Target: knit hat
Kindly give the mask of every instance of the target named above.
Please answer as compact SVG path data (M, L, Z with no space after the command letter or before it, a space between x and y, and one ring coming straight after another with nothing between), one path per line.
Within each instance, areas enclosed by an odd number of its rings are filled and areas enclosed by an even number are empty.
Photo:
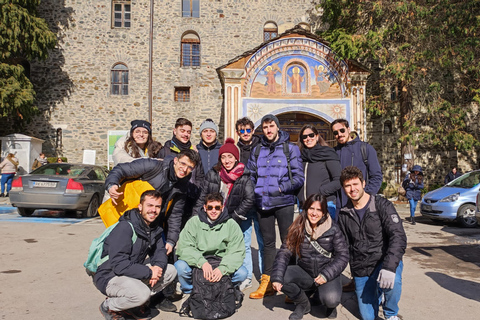
M263 125L264 122L269 122L274 121L276 124L278 128L280 128L280 124L278 119L275 115L271 114L264 115L261 121L261 125Z
M224 145L221 146L219 150L219 159L220 159L222 154L225 153L229 153L233 154L237 161L239 161L239 150L234 141L232 138L227 138L225 141Z
M142 127L148 130L148 131L151 135L151 124L148 122L144 120L135 120L131 121L131 126L132 126L130 130L131 134L137 127Z
M218 126L214 123L212 119L209 118L202 122L202 123L200 127L200 133L201 133L206 129L213 129L218 135Z

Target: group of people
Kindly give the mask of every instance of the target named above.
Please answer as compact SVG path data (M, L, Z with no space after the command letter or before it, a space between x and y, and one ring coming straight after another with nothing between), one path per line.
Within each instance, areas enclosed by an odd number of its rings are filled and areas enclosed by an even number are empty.
M140 180L148 182L153 189L142 194L138 207L125 212L112 232L105 241L103 256L108 256L108 262L101 264L93 278L95 285L107 298L99 308L106 319L120 319L130 317L148 319L149 299L162 291L164 296L159 309L172 312L177 309L170 301L172 284L177 280L185 297L193 290L192 271L200 268L208 281L217 282L224 276L230 276L234 285L243 290L252 286L253 270L251 243L253 229L256 233L259 251L260 286L249 295L252 300L282 292L297 305L289 319L302 319L310 310L310 297L314 294L326 308L327 317L335 319L342 292L341 274L349 262L362 319L375 320L381 303L385 317L392 320L397 318L401 289L402 259L406 246L406 239L401 220L391 202L376 195L382 183L382 173L374 148L352 134L347 119L337 119L330 125L337 144L334 149L328 146L314 126L306 125L300 131L298 144L291 143L288 132L283 131L276 116L268 114L261 119L262 136L254 135L254 123L248 118L239 119L235 124L239 142L227 137L223 145L217 140L218 126L209 118L200 125L201 142L195 147L191 144L192 123L183 117L178 119L173 130L173 137L162 146L151 138L151 125L147 121L135 120L128 136L117 143L114 153L115 166L106 179L106 189L114 203L123 196L120 187L125 181ZM294 221L294 206L298 198L303 209ZM276 245L276 223L282 244L278 253ZM222 260L217 265L208 260L212 255ZM146 256L150 257L149 265L145 263Z

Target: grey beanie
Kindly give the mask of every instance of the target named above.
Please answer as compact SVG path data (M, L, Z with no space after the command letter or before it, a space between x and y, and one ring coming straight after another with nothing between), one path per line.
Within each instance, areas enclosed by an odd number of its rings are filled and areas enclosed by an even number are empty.
M200 127L200 133L201 133L206 129L213 129L218 135L218 126L214 123L212 119L209 118L202 122L202 123Z
M275 115L271 114L264 115L261 121L261 125L263 125L263 123L267 121L268 122L274 121L276 124L278 128L280 128L280 124L278 119Z

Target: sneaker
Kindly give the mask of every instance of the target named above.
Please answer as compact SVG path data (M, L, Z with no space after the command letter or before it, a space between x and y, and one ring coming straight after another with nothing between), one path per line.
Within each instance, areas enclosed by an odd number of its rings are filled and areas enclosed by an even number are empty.
M167 312L175 312L177 311L177 307L167 298L166 298L156 305L156 308L162 311Z
M150 307L148 307L148 304L144 304L144 305L137 307L125 310L124 309L124 313L130 317L132 317L137 320L149 320L153 318L152 314L151 313Z
M242 292L247 289L252 287L252 279L246 278L248 279L246 279L241 283L239 287L240 291L242 291Z
M0 197L5 197L4 193L2 193L1 192Z
M399 320L401 319L397 316L392 316L386 319L387 320Z
M119 312L110 310L105 304L105 300L100 306L99 309L102 314L105 318L107 320L125 320L124 313L120 311Z

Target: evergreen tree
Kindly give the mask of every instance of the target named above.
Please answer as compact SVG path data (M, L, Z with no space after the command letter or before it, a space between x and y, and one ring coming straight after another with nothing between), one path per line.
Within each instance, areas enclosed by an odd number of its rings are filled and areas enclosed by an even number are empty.
M0 117L8 117L17 120L28 122L39 110L34 106L35 94L33 86L25 69L33 59L43 60L47 58L49 50L53 49L57 42L56 35L50 30L45 20L38 17L36 9L40 4L40 0L0 0Z
M444 148L456 147L460 150L468 150L479 144L478 137L472 134L478 120L478 106L480 99L480 0L319 0L317 4L317 11L321 12L317 17L323 27L317 32L329 42L334 50L345 58L357 59L370 67L373 72L368 88L367 110L378 115L392 115L399 116L402 127L400 140L404 146L411 143Z

